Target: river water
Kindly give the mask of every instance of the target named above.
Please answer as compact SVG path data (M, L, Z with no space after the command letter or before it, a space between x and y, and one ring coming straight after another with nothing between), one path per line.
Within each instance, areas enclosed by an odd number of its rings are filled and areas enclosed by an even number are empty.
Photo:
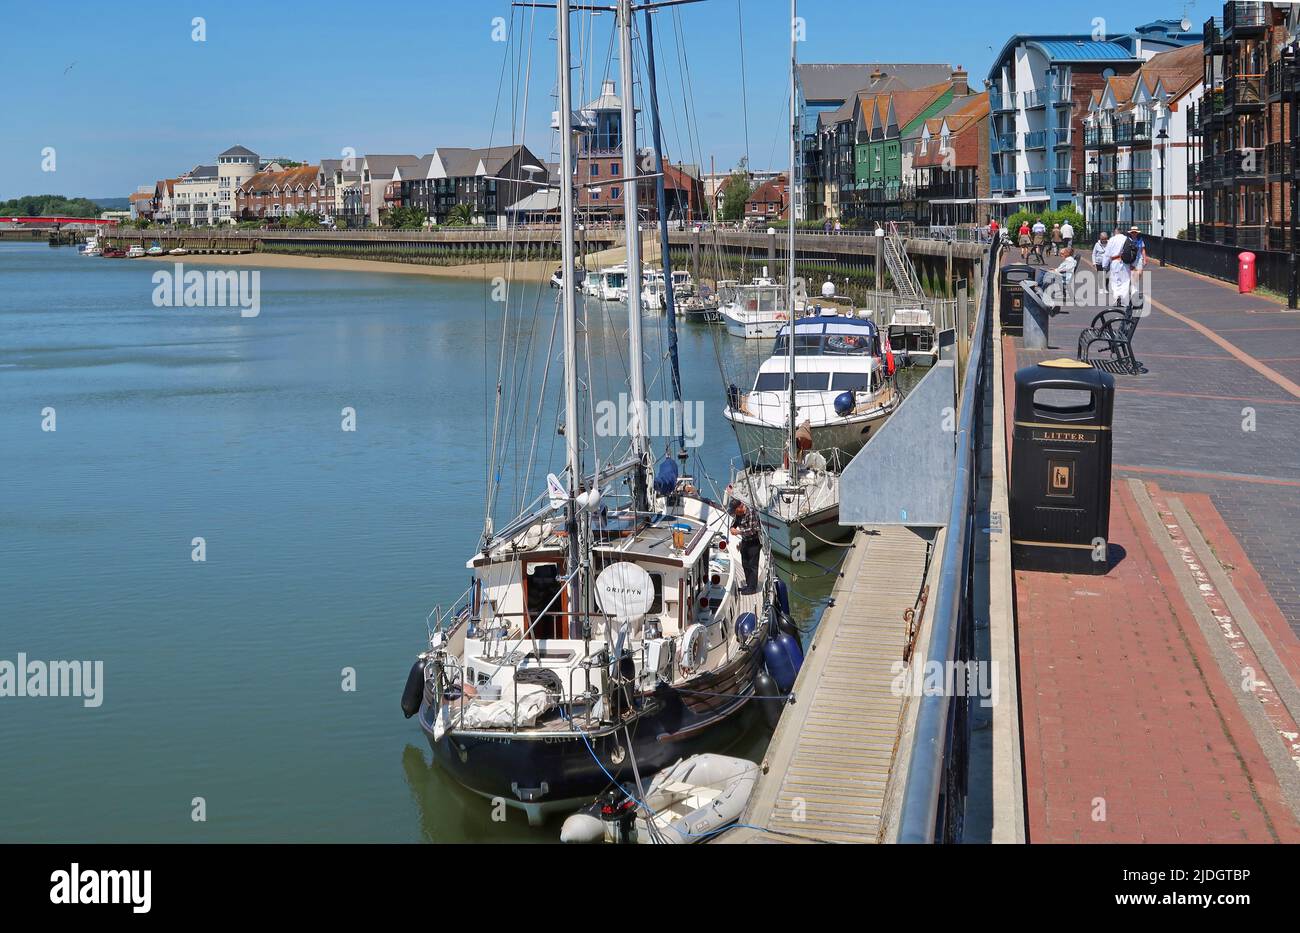
M503 313L483 282L321 270L262 269L257 317L226 308L158 308L151 276L171 263L85 258L68 248L3 243L0 255L0 660L102 660L102 703L90 709L78 698L0 697L0 841L554 841L559 822L531 830L519 813L494 823L488 803L463 791L433 766L419 726L402 718L398 701L409 664L425 645L425 616L461 593L483 522L487 448ZM723 487L737 445L723 417L723 370L737 380L756 366L768 343L735 341L706 326L682 325L683 397L703 415L696 465ZM526 437L540 419L532 495L563 456L552 401L535 408L557 294L544 286L520 286L509 303L511 333L534 335L514 380L526 387L511 436ZM594 304L583 337L596 397L615 398L626 369L626 310ZM833 579L813 563L798 567L794 612L809 630ZM647 378L662 396L664 318L646 315ZM760 756L768 735L753 711L735 753ZM500 471L515 476L529 447L517 444ZM354 409L356 431L343 431L344 408ZM205 561L192 559L202 537Z

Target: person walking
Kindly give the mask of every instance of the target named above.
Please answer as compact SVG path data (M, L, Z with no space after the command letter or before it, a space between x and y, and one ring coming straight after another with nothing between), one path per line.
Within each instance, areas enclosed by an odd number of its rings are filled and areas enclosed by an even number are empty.
M1061 231L1061 227L1059 223L1054 223L1051 235L1051 247L1054 255L1059 255L1061 251L1063 243L1063 235Z
M1030 235L1031 229L1028 223L1027 219L1021 221L1022 222L1017 232L1018 243L1022 257L1022 263L1027 261L1029 251L1031 243Z
M996 244L998 241L998 236L1000 231L1000 227L996 219L990 216L988 225L989 235L989 242Z
M1131 267L1132 274L1134 278L1130 291L1136 301L1141 302L1142 287L1142 276L1147 260L1147 249L1145 241L1138 226L1134 224L1130 228L1127 235L1134 245L1135 259Z
M1104 266L1108 276L1110 304L1125 308L1130 302L1130 295L1132 267L1137 258L1137 243L1117 228L1108 241L1104 259Z
M1063 246L1067 248L1072 248L1075 234L1073 227L1068 220L1060 225L1061 236Z
M740 500L732 498L728 504L727 513L732 519L731 530L740 537L739 549L742 567L745 577L745 584L741 594L751 594L757 591L757 570L762 547L761 536L761 523L756 511L748 508Z
M1074 255L1074 249L1068 246L1062 249L1062 260L1055 270L1060 279L1063 303L1074 305L1073 290L1074 277L1078 266L1078 262Z

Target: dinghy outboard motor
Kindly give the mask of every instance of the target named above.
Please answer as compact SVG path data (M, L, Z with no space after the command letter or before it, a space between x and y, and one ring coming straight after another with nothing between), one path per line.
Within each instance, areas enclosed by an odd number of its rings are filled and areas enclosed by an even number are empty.
M836 396L833 402L833 406L836 414L842 417L846 417L853 410L855 402L854 394L850 391L845 391Z
M401 697L401 707L405 718L409 719L418 712L423 698L425 677L425 658L418 658L411 668Z

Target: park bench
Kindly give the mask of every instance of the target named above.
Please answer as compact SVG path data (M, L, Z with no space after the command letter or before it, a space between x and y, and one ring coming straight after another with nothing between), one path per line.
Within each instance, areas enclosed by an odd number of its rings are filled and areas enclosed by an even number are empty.
M1098 363L1102 368L1136 375L1147 371L1135 358L1132 349L1132 341L1139 319L1131 305L1124 308L1108 308L1095 315L1089 326L1081 332L1078 341L1077 358L1082 361ZM1091 357L1094 348L1105 349L1110 357L1094 361Z

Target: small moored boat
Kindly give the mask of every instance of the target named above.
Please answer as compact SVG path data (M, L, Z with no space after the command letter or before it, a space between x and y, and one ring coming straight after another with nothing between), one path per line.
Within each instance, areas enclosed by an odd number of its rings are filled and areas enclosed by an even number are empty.
M712 837L739 819L756 784L760 768L752 761L718 754L704 753L680 760L657 775L650 784L640 804L619 787L611 788L590 806L566 819L561 831L561 841L568 843L594 843L689 844Z

